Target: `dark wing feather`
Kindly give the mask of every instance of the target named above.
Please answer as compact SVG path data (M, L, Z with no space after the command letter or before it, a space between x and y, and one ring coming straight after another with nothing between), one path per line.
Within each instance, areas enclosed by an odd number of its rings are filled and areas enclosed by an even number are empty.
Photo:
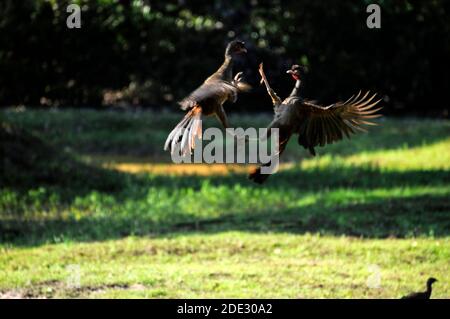
M263 138L268 138L271 134L271 129L274 128L279 129L278 152L277 156L281 156L285 149L288 143L292 133L290 127L282 124L280 120L275 119L269 126L268 128L267 135ZM271 161L268 163L262 164L256 168L251 171L249 175L249 179L259 184L263 184L269 177L273 173L267 174L262 174L261 169L264 166L269 167L272 165Z
M366 125L377 125L369 120L382 116L375 113L382 108L374 108L381 100L375 100L376 94L372 95L368 92L363 95L359 92L356 96L352 96L348 101L336 103L325 107L307 101L303 101L299 106L297 129L299 136L299 144L312 151L315 146L322 146L333 143L342 139L345 137L349 138L350 136L358 131L367 131L361 126Z
M214 81L203 84L188 96L178 103L183 110L187 110L199 105L203 107L208 104L213 103L219 103L228 99L235 100L237 96L238 90L236 86L229 82L223 81Z

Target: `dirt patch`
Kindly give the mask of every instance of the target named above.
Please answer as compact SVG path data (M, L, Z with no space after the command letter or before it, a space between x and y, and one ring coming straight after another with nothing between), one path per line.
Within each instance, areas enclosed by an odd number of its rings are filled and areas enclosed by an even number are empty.
M20 291L12 290L10 291L0 292L0 299L23 299L24 297L24 296Z
M146 286L141 284L132 284L132 285L120 283L107 284L94 286L95 285L89 285L78 287L69 287L66 282L54 280L51 280L25 287L25 288L0 291L0 299L37 299L60 298L86 298L93 294L98 294L110 289L117 290L134 290L141 291L146 289Z

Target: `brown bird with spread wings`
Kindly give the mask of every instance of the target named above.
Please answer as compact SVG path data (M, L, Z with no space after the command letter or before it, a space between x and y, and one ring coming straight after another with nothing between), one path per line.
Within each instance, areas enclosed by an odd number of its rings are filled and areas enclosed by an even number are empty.
M222 105L227 101L236 102L238 92L249 90L249 86L242 81L242 72L237 73L233 79L232 73L233 61L237 55L247 52L244 42L236 40L229 43L226 48L224 62L217 71L205 80L203 84L180 102L181 110L190 110L182 120L172 131L167 138L164 148L167 151L170 147L171 153L179 151L181 155L190 154L195 145L195 137L202 137L201 115L205 116L216 115L219 120L225 128L229 127L228 119Z
M264 73L262 62L259 71L268 93L272 100L275 114L274 119L269 126L268 134L270 134L270 128L279 128L279 155L284 151L287 144L292 135L298 134L298 143L310 152L313 156L316 155L314 147L333 143L351 135L359 131L366 131L361 125L374 125L376 124L367 120L382 116L376 113L381 108L374 108L381 100L374 100L376 94L372 95L359 93L344 102L340 102L324 107L302 98L300 92L301 84L304 68L298 65L294 65L287 71L292 77L295 82L295 86L291 93L283 102L271 88ZM255 182L261 184L266 181L270 174L261 174L261 166L250 173L249 178ZM262 166L271 166L269 162Z

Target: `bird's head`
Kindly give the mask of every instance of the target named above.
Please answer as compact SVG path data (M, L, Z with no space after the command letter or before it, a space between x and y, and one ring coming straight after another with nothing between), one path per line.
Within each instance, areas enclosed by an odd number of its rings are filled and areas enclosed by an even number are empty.
M233 40L235 41L231 41L227 46L225 53L226 56L230 56L238 54L242 54L247 52L247 50L243 41L237 40Z
M431 286L433 283L438 281L438 280L432 277L428 279L427 282L427 286Z
M292 77L295 81L300 80L307 71L306 67L294 64L295 65L292 65L291 69L287 70L286 73L291 74Z

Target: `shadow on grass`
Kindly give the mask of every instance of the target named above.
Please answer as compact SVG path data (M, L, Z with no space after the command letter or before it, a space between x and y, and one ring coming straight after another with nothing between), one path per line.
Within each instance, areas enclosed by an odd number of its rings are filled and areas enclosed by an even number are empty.
M168 236L184 233L211 233L236 230L255 232L286 232L300 234L309 232L326 234L339 236L343 235L374 238L422 236L450 236L450 200L448 196L434 195L417 196L398 198L370 199L369 203L339 204L328 205L319 202L302 206L296 209L273 207L268 202L266 208L250 212L244 209L214 218L201 219L197 216L181 212L171 212L156 221L138 214L102 217L96 216L86 217L76 220L73 216L67 217L56 216L45 219L39 219L15 217L0 218L0 241L7 244L28 246L65 241L97 241L120 238L132 235L137 236ZM128 200L145 202L149 187L171 191L183 188L200 189L207 179L210 186L216 186L264 188L269 191L298 190L299 196L308 192L320 192L326 189L354 189L358 190L412 186L437 186L448 185L449 177L447 171L383 172L373 169L350 169L311 171L286 171L271 177L267 185L259 186L246 181L244 175L221 176L208 178L188 176L166 177L162 176L144 177L124 176L127 180L121 185L132 185L133 191L129 193L126 189L111 193L118 204ZM57 188L51 191L61 192L59 205L70 207L78 193L73 189ZM89 187L89 192L97 189Z
M180 216L180 221L161 221L156 223L145 218L134 217L100 217L84 218L78 221L71 219L56 219L45 221L11 219L0 223L1 242L21 246L29 246L66 241L97 241L122 238L128 236L149 236L156 237L190 233L214 233L226 231L271 232L283 232L299 234L316 233L339 236L343 235L370 238L429 236L441 237L450 235L450 200L444 196L420 196L416 197L372 202L368 204L356 204L326 207L319 205L310 205L297 209L285 209L274 212L267 210L254 212L250 214L239 213L208 219L189 218L189 216Z
M128 177L124 174L87 165L75 159L72 155L49 144L32 134L16 126L0 122L0 151L2 168L0 172L0 188L9 188L25 194L29 189L36 189L41 187L50 188L59 194L64 195L76 194L80 195L88 193L94 190L109 192L118 191L123 188ZM74 196L69 196L67 200L71 200Z
M262 185L256 184L249 180L246 174L232 173L225 175L200 176L196 175L152 175L142 174L138 175L114 171L91 166L71 161L70 157L64 168L59 168L52 172L50 168L43 169L34 174L29 174L25 177L26 171L22 176L24 181L14 182L3 181L0 186L12 190L25 197L31 190L44 189L49 196L42 199L44 208L52 195L57 195L59 204L69 206L78 198L97 192L113 195L117 204L130 200L138 201L146 198L151 187L166 191L170 194L181 189L190 189L195 192L201 190L206 184L212 187L226 187L232 189L237 186L251 189L272 191L297 190L300 196L307 192L317 192L341 188L364 190L383 188L410 187L436 187L450 185L450 175L448 171L440 169L430 170L385 171L372 167L339 167L323 169L307 169L293 168L281 171L273 175Z
M450 183L450 174L445 170L411 170L403 172L397 171L383 171L374 167L359 167L350 168L338 167L334 168L301 170L300 168L294 168L278 172L269 178L265 184L261 185L255 184L249 180L245 174L232 174L225 176L213 176L209 177L195 176L153 176L151 180L152 186L173 188L178 187L190 187L194 189L200 189L206 180L211 186L232 186L239 185L257 188L262 188L270 190L289 189L297 189L300 191L309 191L320 190L343 187L348 188L369 189L385 187L424 186L433 186L446 185Z
M123 112L70 109L65 109L59 111L29 110L25 112L1 111L1 113L9 122L34 132L45 141L61 148L69 147L79 154L100 154L112 156L116 155L147 156L170 160L170 156L161 149L168 134L183 116L183 112ZM371 127L369 133L356 135L351 141L345 141L317 149L320 154L332 153L342 155L350 155L365 151L370 151L396 149L406 146L413 147L436 143L447 137L450 126L450 122L445 120L407 119L380 118L378 127ZM230 121L234 127L251 128L266 127L273 120L270 112L263 114L236 114L231 107ZM285 157L296 156L301 152L299 146L293 142L292 148L288 147ZM204 128L213 127L218 127L218 121L214 118L206 118L204 122Z
M232 202L235 186L244 187L250 190L263 190L269 193L298 192L300 198L305 193L319 193L325 190L342 189L368 190L378 188L445 186L450 185L450 175L444 170L404 171L382 171L374 167L330 168L319 170L302 170L295 168L281 172L271 177L265 185L254 185L242 174L203 177L195 176L137 176L110 171L86 165L59 151L20 129L3 124L0 131L3 169L0 184L4 195L0 201L0 242L15 245L38 245L46 242L107 240L131 235L142 236L165 236L182 232L212 232L232 230L241 230L259 232L289 232L294 233L319 232L327 234L361 236L375 238L417 236L448 236L450 232L450 199L445 196L435 195L395 198L372 199L369 203L340 204L327 205L320 203L306 204L296 209L281 207L272 207L269 199L263 209L253 209L251 205L239 211L231 212L214 219L199 219L198 215L189 214L168 206L167 213L153 219L133 212L130 216L88 213L77 218L75 204L81 197L96 193L106 193L113 197L112 203L100 203L102 209L108 211L108 205L120 205L132 201L144 204L144 209L155 206L145 206L151 188L166 192L169 197L180 189L201 190L206 182L210 187L225 186ZM53 208L52 214L35 217L32 211L45 212ZM32 195L36 189L44 189L44 195ZM265 200L264 193L260 191L261 201ZM69 211L65 216L58 212ZM183 197L175 198L182 203Z

